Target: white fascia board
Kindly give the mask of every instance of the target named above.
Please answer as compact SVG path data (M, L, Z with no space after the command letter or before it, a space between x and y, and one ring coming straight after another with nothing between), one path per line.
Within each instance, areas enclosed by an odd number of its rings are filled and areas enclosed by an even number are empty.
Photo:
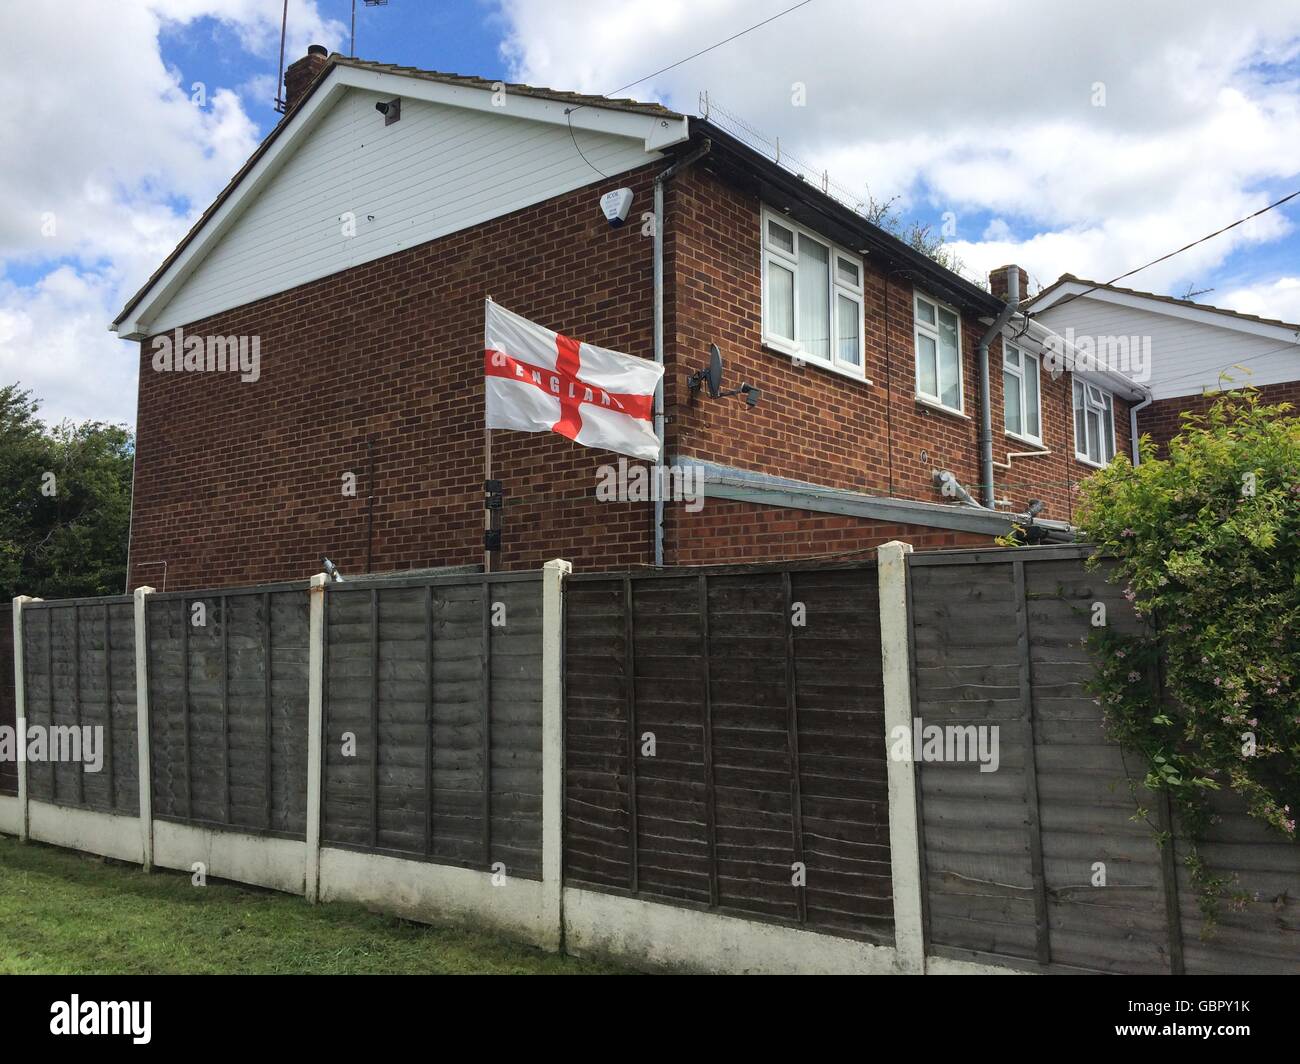
M1128 400L1139 400L1151 396L1150 388L1119 371L1105 368L1092 369L1072 369L1067 371L1083 380L1089 381ZM1029 345L1034 354L1042 355L1044 343L1054 336L1062 349L1073 349L1065 338L1037 319L1029 319L1027 337L1033 343ZM1018 314L1003 330L1003 339L1012 339L1024 326L1024 317ZM1026 337L1022 337L1014 342L1023 344Z
M149 325L160 308L164 307L191 272L290 156L292 152L346 92L346 85L336 77L340 68L336 67L325 83L312 96L295 117L291 127L283 131L212 217L165 272L142 297L126 318L110 327L121 339L139 340L149 336Z
M449 106L548 123L583 130L643 140L646 152L657 151L686 140L689 135L689 121L686 117L656 116L594 105L579 105L504 90L504 105L494 105L493 100L498 94L491 89L434 81L424 78L340 66L335 69L341 84L368 91Z
M505 108L492 106L493 91L432 81L422 78L361 70L337 65L296 116L198 234L159 279L148 290L125 319L109 327L119 338L137 340L148 337L150 323L199 263L307 135L350 88L538 121L581 129L642 140L648 154L689 139L689 119L648 115L584 105L566 115L567 104L536 97L508 93Z
M1074 296L1195 322L1209 326L1243 332L1273 340L1300 344L1300 338L1296 330L1208 310L1197 309L1150 298L1112 291L1104 288L1092 289L1087 285L1075 282L1069 282L1030 305L1031 312L1039 315L1067 297Z

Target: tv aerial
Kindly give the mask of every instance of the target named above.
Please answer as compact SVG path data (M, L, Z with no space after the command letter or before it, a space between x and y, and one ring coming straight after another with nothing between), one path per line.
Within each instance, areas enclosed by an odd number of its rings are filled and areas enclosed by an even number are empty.
M744 395L746 404L750 407L756 406L761 395L761 389L748 383L742 383L739 388L726 391L722 391L723 363L720 351L716 344L710 344L709 352L710 356L708 365L692 374L686 379L692 403L701 388L707 386L708 396L714 399L725 398L738 395Z

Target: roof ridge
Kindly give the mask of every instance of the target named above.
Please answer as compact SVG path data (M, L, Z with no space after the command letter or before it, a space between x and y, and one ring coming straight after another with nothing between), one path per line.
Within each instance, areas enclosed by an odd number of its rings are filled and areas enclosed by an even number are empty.
M1117 285L1113 283L1094 281L1064 272L1054 283L1029 302L1035 302L1061 285L1071 283L1088 286L1090 290L1106 290L1232 317L1267 325L1281 327L1300 332L1300 325L1277 318L1269 318L1207 303L1200 303L1193 300ZM1087 296L1088 292L1082 292L1079 297Z

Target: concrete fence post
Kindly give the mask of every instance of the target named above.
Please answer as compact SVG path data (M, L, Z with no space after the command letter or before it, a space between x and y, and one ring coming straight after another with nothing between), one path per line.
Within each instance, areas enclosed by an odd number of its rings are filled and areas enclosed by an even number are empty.
M911 750L913 708L911 700L910 621L907 593L907 556L913 549L910 544L894 541L881 546L877 552L889 810L890 851L894 915L895 942L899 971L909 974L925 974L925 962L919 834L916 795L917 780ZM906 733L905 756L897 759L891 756L899 736Z
M325 603L327 575L322 573L311 577L309 592L309 624L308 747L304 887L305 899L311 904L317 903L319 896L321 822L322 818L323 710L325 683Z
M557 951L563 946L563 908L562 855L564 763L564 580L572 571L571 563L556 558L543 566L542 660L542 879L544 902L554 933L554 938L545 944Z
M133 590L134 624L135 680L137 717L137 765L139 816L142 847L142 867L145 872L151 871L153 863L153 848L151 732L148 623L147 618L147 596L154 592L154 587L142 586Z
M26 701L23 626L23 608L25 603L42 600L28 596L18 596L13 599L13 637L14 641L13 660L15 687L15 749L18 789L19 817L19 838L24 841L28 839L29 805L26 752L28 744L26 726Z

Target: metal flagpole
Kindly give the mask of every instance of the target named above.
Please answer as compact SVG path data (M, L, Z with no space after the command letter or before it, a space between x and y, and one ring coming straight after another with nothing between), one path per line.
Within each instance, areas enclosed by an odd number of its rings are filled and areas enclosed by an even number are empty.
M483 572L488 575L492 570L492 547L490 534L493 527L493 510L489 505L492 482L492 429L487 425L486 408L486 375L485 378L484 407L484 471L483 497L484 531L484 553ZM489 293L486 301L493 302L492 297Z
M484 573L490 573L492 569L492 552L489 540L489 536L492 526L492 511L487 504L489 486L491 479L492 451L492 430L486 425L486 409L485 412L484 449Z

